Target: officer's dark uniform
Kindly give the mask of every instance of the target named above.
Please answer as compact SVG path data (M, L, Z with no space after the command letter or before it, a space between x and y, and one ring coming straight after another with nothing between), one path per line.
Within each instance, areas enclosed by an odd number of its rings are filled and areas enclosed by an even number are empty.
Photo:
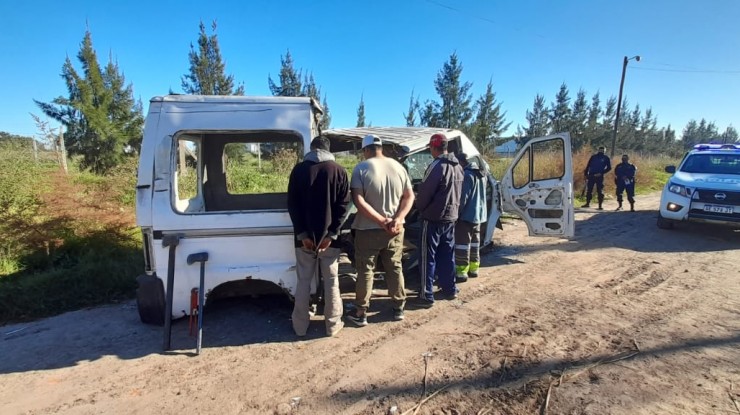
M622 195L623 191L626 191L628 200L630 204L630 210L635 212L634 205L635 201L634 196L635 178L637 169L634 165L629 163L629 156L624 155L621 163L616 166L614 170L615 176L616 192L617 200L619 204L617 210L622 210Z
M586 202L582 207L589 207L592 195L594 185L596 185L598 197L599 210L603 209L602 204L604 199L603 186L604 175L611 170L611 165L609 157L604 154L604 148L599 148L599 152L591 156L584 172L587 179L587 187Z

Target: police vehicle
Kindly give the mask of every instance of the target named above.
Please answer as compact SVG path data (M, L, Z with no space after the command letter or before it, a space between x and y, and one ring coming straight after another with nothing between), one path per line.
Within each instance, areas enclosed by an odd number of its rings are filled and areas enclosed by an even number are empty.
M662 192L657 226L662 229L671 229L677 223L686 221L708 223L740 228L740 144L698 144L685 155L678 167L668 165L665 171L672 174Z

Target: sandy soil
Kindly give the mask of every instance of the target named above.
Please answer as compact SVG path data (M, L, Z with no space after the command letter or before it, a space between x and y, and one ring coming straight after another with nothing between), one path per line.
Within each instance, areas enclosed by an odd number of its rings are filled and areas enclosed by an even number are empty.
M246 298L215 303L205 310L204 353L193 356L195 340L188 336L188 321L177 321L173 333L174 352L161 353L162 329L140 324L134 302L75 312L40 321L0 327L0 414L70 413L74 414L207 413L230 414L362 414L411 413L424 394L432 397L422 405L417 414L740 414L740 233L725 229L693 226L666 232L655 227L658 194L640 198L638 213L578 210L576 237L572 240L530 238L521 222L510 220L496 238L496 248L484 256L482 276L462 285L458 300L438 302L433 309L408 311L405 322L390 322L390 306L379 282L368 327L344 329L336 339L323 337L323 323L317 317L305 341L294 338L289 319L292 304L280 297ZM352 282L348 277L341 282L349 302Z

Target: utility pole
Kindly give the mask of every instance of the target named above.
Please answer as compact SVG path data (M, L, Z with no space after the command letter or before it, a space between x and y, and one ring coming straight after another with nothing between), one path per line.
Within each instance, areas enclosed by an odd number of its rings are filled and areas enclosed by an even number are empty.
M640 61L640 56L638 55L631 58L624 56L623 63L618 99L612 141L610 155L611 158L613 158L615 153L616 141L617 137L617 133L619 122L622 99L622 96L624 83L627 65L629 60L634 59L638 62Z

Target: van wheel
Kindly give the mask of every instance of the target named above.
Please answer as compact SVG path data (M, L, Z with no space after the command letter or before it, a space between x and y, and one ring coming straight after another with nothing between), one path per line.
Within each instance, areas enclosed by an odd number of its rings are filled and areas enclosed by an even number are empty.
M657 219L657 227L661 229L667 229L665 230L673 229L674 227L674 221L663 217L659 214L659 215Z
M140 318L143 323L160 326L164 325L165 302L164 289L162 280L153 275L141 275L137 277L138 288L136 292L137 306Z

